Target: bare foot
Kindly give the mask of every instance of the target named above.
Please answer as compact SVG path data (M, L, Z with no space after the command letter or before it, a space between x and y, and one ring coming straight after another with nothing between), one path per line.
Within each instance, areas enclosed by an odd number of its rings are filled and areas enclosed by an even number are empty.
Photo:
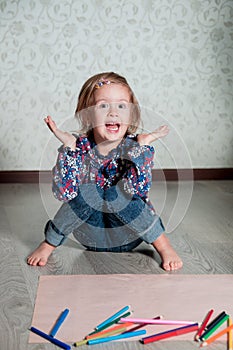
M157 250L161 257L162 261L162 267L167 271L172 271L180 269L183 265L182 261L173 248L170 243L168 239L165 235L166 234L163 234L155 240L152 244L156 250Z
M38 246L39 247L35 250L28 256L27 261L28 264L34 266L38 265L41 266L45 266L49 257L53 251L56 247L51 245L45 241L44 241Z

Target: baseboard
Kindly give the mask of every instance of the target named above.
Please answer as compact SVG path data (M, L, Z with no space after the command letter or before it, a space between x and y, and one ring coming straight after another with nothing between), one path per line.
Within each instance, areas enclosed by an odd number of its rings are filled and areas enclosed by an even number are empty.
M171 169L155 170L157 169L152 170L152 173L153 181L182 181L188 181L195 180L193 181L204 180L233 180L233 168L197 168L193 169Z
M196 169L152 169L152 175L153 181L188 181L192 180L196 181L201 180L233 180L233 168L213 168L209 169L205 168ZM52 179L51 171L0 171L0 183L50 183Z
M0 171L0 183L38 183L42 182L43 183L50 183L52 180L52 176L51 171Z

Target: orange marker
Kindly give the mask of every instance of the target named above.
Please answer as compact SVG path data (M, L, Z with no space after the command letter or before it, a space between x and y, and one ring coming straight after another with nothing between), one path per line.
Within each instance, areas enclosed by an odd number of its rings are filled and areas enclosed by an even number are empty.
M114 327L101 331L98 332L92 335L88 335L84 338L88 340L89 340L93 339L102 335L108 335L106 334L113 331L117 331L118 330L124 332L128 326L132 326L134 324L130 322L127 323L121 324L120 324Z
M233 328L233 323L232 325L226 328L215 335L206 340L202 343L200 347L203 347L208 345L213 342L217 339L222 336L228 332L230 332Z

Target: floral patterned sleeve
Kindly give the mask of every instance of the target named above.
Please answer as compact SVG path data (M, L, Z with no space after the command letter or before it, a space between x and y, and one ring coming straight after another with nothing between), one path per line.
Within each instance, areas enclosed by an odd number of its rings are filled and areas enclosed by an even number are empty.
M78 187L83 181L86 173L85 168L85 159L90 149L90 144L89 140L85 137L78 137L76 143L76 148L74 152L68 147L61 146L58 150L58 155L56 164L52 171L53 175L53 184L52 188L54 196L59 200L66 202L76 197L78 192Z
M154 156L154 147L147 145L140 146L138 142L133 141L127 151L127 158L130 162L129 161L130 165L127 171L124 175L125 189L132 194L136 194L145 199L148 195L149 190L151 186L152 178L152 169L154 164L153 160Z

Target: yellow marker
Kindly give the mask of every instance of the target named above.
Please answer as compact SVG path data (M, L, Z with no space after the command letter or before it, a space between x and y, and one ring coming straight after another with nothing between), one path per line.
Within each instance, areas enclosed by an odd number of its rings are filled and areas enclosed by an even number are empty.
M74 343L74 346L78 347L79 346L87 344L87 340L88 341L86 338L85 340L77 341L78 342Z
M132 325L132 323L127 323L123 324L118 324L118 325L106 330L100 331L94 334L86 336L85 339L90 340L95 338L98 337L107 335L109 332L113 332L116 331L116 335L118 333L122 333L127 330L127 327Z
M233 338L232 331L233 333L232 328L228 333L228 350L232 350L233 348ZM229 328L232 324L232 320L230 317L228 320L228 326Z
M127 328L125 327L121 327L120 329L112 330L114 331L105 332L105 334L101 334L95 333L97 334L90 339L86 339L79 341L75 343L74 342L74 346L78 347L79 346L87 344L88 341L92 339L98 339L114 335L116 335L116 334L125 332Z

